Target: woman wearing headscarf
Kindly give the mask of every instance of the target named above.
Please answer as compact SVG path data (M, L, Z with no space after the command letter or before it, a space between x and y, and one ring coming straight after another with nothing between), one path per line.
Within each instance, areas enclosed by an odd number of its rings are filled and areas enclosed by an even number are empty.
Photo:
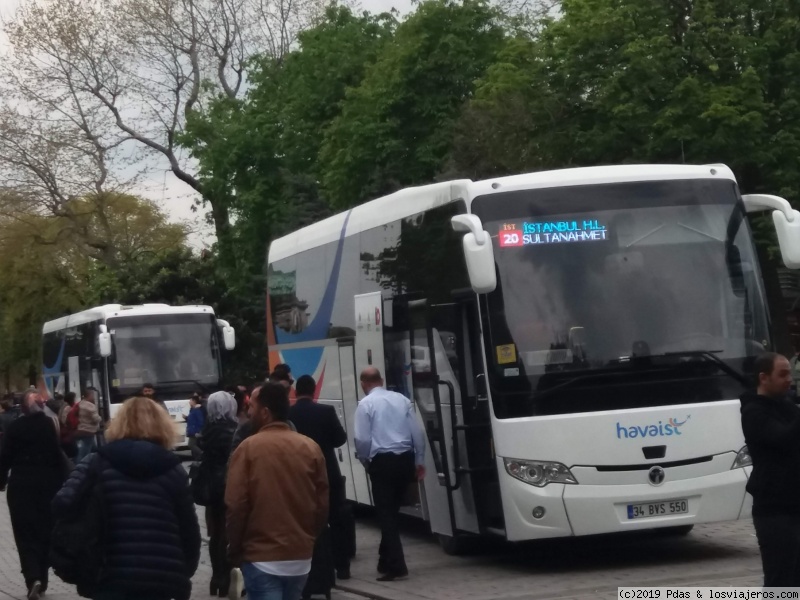
M207 402L207 421L198 440L198 445L202 452L198 475L203 477L207 487L206 522L209 538L208 548L212 567L212 577L210 583L210 594L227 597L230 585L230 566L227 559L227 537L225 531L226 510L224 500L226 475L233 437L238 425L236 400L229 392L220 391L210 395Z
M64 460L61 452L58 432L52 420L45 413L45 403L37 390L30 390L25 393L22 405L22 416L9 424L3 436L0 454L0 491L8 487L7 500L13 532L28 593L27 600L38 600L48 587L49 555L52 526L50 503L64 481Z
M77 467L53 501L52 510L56 518L65 518L87 501L95 486L99 486L105 511L104 520L105 535L103 547L106 561L101 570L99 584L90 592L93 600L188 600L191 596L191 579L199 564L201 540L199 527L186 472L179 458L172 451L176 432L174 424L167 413L147 397L135 397L125 401L106 432L107 444L87 456Z

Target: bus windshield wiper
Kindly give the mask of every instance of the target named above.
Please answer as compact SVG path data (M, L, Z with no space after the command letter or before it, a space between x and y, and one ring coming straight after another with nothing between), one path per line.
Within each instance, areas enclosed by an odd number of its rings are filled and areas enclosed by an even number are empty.
M202 384L199 380L195 379L175 379L177 380L159 381L158 380L157 385L169 385L187 383L192 383L199 387L201 391L206 392L210 384Z
M686 351L680 351L668 352L661 354L652 355L648 358L670 357L683 358L699 358L717 365L721 371L743 384L745 387L749 387L753 384L746 375L729 365L717 355L721 350L688 350Z
M669 370L669 367L656 367L650 366L645 369L637 369L633 370L626 365L625 367L599 370L589 372L573 377L535 394L534 399L538 401L543 399L557 392L574 385L589 380L600 379L617 377L629 375L633 373L637 373Z
M659 365L651 363L651 359L668 357L677 358L699 358L708 363L713 363L727 375L746 386L750 386L751 382L747 376L729 365L714 353L721 351L699 350L695 351L679 351L632 358L623 363L627 366L584 373L568 379L538 393L534 397L536 401L544 399L557 392L580 383L596 379L611 378L629 375L637 373L673 371L676 365Z

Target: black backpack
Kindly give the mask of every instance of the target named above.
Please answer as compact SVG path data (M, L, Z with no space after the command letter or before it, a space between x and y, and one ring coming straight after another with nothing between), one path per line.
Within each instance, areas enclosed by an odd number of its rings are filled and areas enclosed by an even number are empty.
M50 553L50 562L56 575L65 582L77 586L79 595L83 597L92 597L102 575L105 561L106 508L99 479L103 459L96 453L88 474L88 488L75 512L66 517L56 520L52 534Z

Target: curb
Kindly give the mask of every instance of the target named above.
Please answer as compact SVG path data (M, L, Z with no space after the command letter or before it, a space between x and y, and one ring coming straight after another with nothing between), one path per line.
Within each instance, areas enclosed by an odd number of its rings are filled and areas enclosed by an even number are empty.
M348 585L344 585L337 583L334 587L334 589L351 594L357 595L362 598L366 598L370 600L393 600L395 599L385 596L378 595L371 593L365 592L352 586Z

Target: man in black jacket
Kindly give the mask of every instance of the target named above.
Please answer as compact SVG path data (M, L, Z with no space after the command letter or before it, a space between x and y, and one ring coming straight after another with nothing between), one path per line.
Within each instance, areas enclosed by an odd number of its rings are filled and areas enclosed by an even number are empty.
M297 399L289 412L289 419L298 432L314 440L320 447L325 458L329 485L329 522L331 529L335 568L340 579L350 579L350 553L345 549L342 514L345 498L345 491L335 449L346 443L347 437L333 407L315 402L316 381L309 375L303 375L295 383Z
M756 393L748 392L741 397L742 428L754 468L747 484L747 490L753 497L753 520L761 553L765 587L800 587L800 408L787 397L792 381L791 368L788 360L779 354L767 353L758 357L755 362L757 385Z

